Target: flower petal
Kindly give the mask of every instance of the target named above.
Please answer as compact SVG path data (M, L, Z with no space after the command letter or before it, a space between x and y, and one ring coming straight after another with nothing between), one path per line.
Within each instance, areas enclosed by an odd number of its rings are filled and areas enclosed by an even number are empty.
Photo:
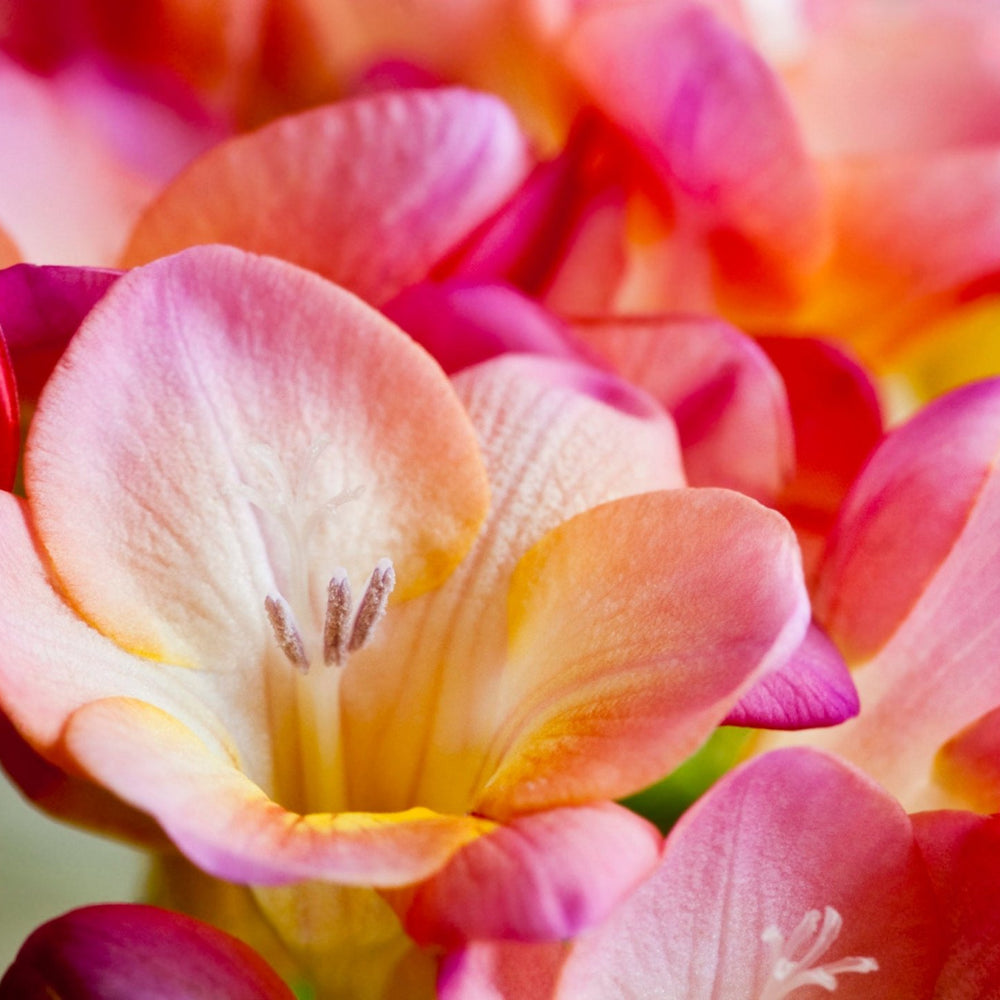
M127 806L108 792L79 777L68 773L50 762L40 754L20 735L6 716L0 713L0 761L6 774L33 804L56 818L90 829L159 849L168 849L168 842L156 824L148 817Z
M348 782L355 807L371 810L399 809L418 802L446 812L464 812L471 807L486 747L504 715L496 690L505 667L507 644L507 593L518 558L549 530L581 510L630 493L683 484L675 432L668 416L648 397L616 377L585 365L549 358L507 355L460 372L453 381L480 436L491 485L491 512L472 550L444 585L419 599L393 607L393 656L381 655L377 646L359 652L345 675L342 692L348 760L355 763Z
M939 1000L995 996L1000 988L1000 953L996 946L1000 930L1000 911L996 905L1000 887L1000 820L996 817L985 818L962 812L929 812L913 816L914 828L939 899L949 933L948 952L934 995Z
M801 640L808 622L808 607L795 540L785 520L744 496L726 491L705 489L668 491L630 497L588 511L547 534L518 564L509 599L509 665L500 694L505 721L494 744L491 769L476 808L484 814L502 816L545 807L629 794L657 779L692 753L729 711L754 679L787 659Z
M86 1000L128 1000L140 996L149 1000L191 1000L224 996L232 1000L294 1000L291 991L252 949L227 933L186 916L148 906L125 904L106 904L77 909L43 925L30 936L0 983L0 997L4 1000L46 1000L55 996Z
M809 911L833 906L843 919L842 933L815 965L845 956L873 956L879 970L868 975L845 974L837 979L837 998L929 999L940 960L940 934L936 906L908 816L888 795L855 770L813 751L797 750L760 757L724 779L690 809L669 836L660 867L600 928L576 942L561 976L557 996L582 1000L620 996L675 996L698 1000L760 995L775 962L761 936L772 926L787 938Z
M0 271L0 325L6 338L18 380L19 391L24 398L36 401L47 378L87 313L121 274L109 269L50 266L22 264Z
M975 756L975 737L961 751L954 746L938 761L938 752L1000 703L1000 679L993 667L1000 657L1000 633L996 626L998 540L1000 536L1000 478L995 467L1000 440L1000 380L969 386L935 402L887 438L874 455L847 501L818 581L817 616L846 653L870 657L852 672L863 708L858 717L832 729L794 736L794 740L830 749L862 767L911 810L982 802L982 782L969 780L962 757ZM775 746L792 738L771 732L760 745Z
M808 577L819 557L824 541L844 498L867 459L882 438L883 428L879 402L870 377L858 363L831 343L813 337L757 337L757 342L780 374L786 388L795 441L795 474L780 493L779 506L796 528L806 557Z
M908 616L961 541L979 521L976 512L986 506L1000 444L1000 380L967 387L935 402L904 426L893 432L876 452L846 500L819 573L816 602L817 616L852 661L873 656Z
M0 267L5 268L14 265L22 259L21 252L9 235L2 229L0 229Z
M726 724L770 729L793 730L836 725L857 715L860 709L858 695L850 674L837 648L815 624L811 624L801 645L786 663L760 679L739 701L724 720Z
M438 944L450 949L475 939L538 941L568 939L605 918L624 895L637 885L658 862L661 839L655 828L631 812L613 804L602 804L553 810L520 817L474 841L455 855L438 873L399 902L406 930L420 945Z
M722 321L689 318L601 320L575 324L574 332L627 379L649 392L669 410L676 420L689 482L696 486L721 486L736 489L763 501L772 500L793 471L792 431L784 385L772 365L752 340Z
M567 954L567 948L561 943L526 944L519 942L477 942L447 956L442 964L437 985L439 1000L515 1000L519 998L538 1000L554 996L559 971Z
M597 105L638 143L667 190L686 203L715 230L734 232L799 266L818 252L820 192L780 85L758 54L703 5L668 1L637 4L600 4L583 6L567 39L566 62Z
M989 813L1000 810L1000 705L988 711L950 738L937 753L933 765L933 773L937 783L958 790L963 801L978 812Z
M152 705L132 699L114 698L88 704L76 712L68 722L65 735L66 750L93 780L113 790L121 799L155 817L171 839L190 860L217 877L240 883L279 885L310 879L325 879L345 885L398 886L425 878L439 868L456 849L493 827L489 822L469 817L439 815L424 808L389 814L346 813L298 815L279 807L228 759L211 749L180 721Z
M14 371L2 325L0 323L0 489L7 490L12 489L16 475L20 445L19 392L15 382Z
M194 249L125 275L93 310L50 380L28 442L26 482L39 535L65 589L85 616L126 648L183 664L212 665L217 674L255 662L270 639L263 601L272 592L309 586L324 593L333 569L342 564L354 580L366 577L381 557L391 557L399 580L398 597L411 596L440 582L468 549L486 508L486 484L473 431L441 370L401 332L347 293L292 265L220 247ZM301 519L362 488L365 502L343 501L310 535L307 567L295 564L297 525L285 531L279 516L284 497L305 506ZM422 460L428 446L435 449L436 463ZM440 462L450 469L446 482L439 475Z
M143 204L152 196L153 185L125 167L100 140L87 121L41 78L28 73L7 58L0 55L0 89L5 97L0 104L0 129L11 152L0 165L0 223L21 250L24 259L55 264L101 265L114 260Z
M19 734L46 758L60 765L68 763L61 749L61 737L66 718L86 702L116 694L143 698L180 717L227 753L230 744L206 703L202 674L165 664L150 664L128 654L82 620L53 587L47 565L43 563L29 525L24 501L0 492L0 634L3 638L0 659L0 704Z
M453 281L442 284L423 283L406 289L383 307L382 311L429 351L448 373L453 373L502 353L511 352L541 353L557 357L574 358L577 354L563 325L535 302L506 286Z
M221 242L288 259L339 282L374 304L381 304L407 285L425 278L432 267L504 201L524 178L528 166L524 141L510 112L495 98L458 90L397 91L343 102L277 120L258 131L223 142L189 167L160 195L141 220L122 259L128 267L198 243Z

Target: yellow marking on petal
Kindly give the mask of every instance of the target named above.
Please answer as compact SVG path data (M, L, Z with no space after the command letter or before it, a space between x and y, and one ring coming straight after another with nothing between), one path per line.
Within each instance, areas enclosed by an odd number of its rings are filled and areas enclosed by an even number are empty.
M445 823L453 824L458 835L458 844L463 845L495 830L499 824L488 819L476 816L453 817L445 815L423 807L415 807L404 811L389 813L312 813L303 815L287 814L286 821L290 826L303 825L318 833L364 833L393 826L415 826L426 825L435 826Z

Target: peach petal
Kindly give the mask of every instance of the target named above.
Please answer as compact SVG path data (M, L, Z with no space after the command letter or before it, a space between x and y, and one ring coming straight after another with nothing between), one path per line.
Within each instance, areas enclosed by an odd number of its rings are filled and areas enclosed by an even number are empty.
M418 801L444 811L466 811L471 805L487 744L504 717L496 690L506 666L508 589L517 560L549 530L577 512L625 495L683 484L675 432L669 417L648 397L614 376L585 365L550 358L506 355L457 373L453 382L480 437L491 487L491 511L470 553L443 586L417 600L393 607L393 656L358 653L357 668L346 672L342 691L348 760L355 762L349 779L351 799L360 809L396 809Z
M724 490L671 490L622 499L585 512L552 531L519 562L509 596L510 663L499 695L506 720L497 735L477 808L488 815L506 816L529 810L629 794L658 778L687 757L725 717L753 681L787 659L801 641L809 618L796 545L786 521L747 498Z
M122 259L127 267L200 243L225 243L291 260L342 284L375 305L383 303L408 285L426 278L432 267L502 204L524 179L528 162L523 139L510 112L495 98L458 90L396 91L347 101L279 119L261 129L220 144L190 166L158 197L137 225Z
M462 846L493 827L489 822L468 817L440 815L423 808L397 813L322 813L301 815L287 811L273 801L230 760L211 749L181 722L150 704L133 699L115 698L86 704L70 718L65 735L66 750L89 777L115 792L122 800L153 816L180 850L198 866L220 878L245 884L282 885L309 879L323 879L346 885L393 887L408 884L429 876Z

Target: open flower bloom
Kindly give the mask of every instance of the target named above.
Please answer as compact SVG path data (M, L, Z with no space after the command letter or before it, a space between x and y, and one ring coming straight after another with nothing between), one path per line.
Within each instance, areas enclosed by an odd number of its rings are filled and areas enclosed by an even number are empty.
M307 271L228 248L209 246L164 259L120 278L90 314L47 384L32 426L25 458L27 503L3 495L0 702L23 740L75 780L102 786L133 810L147 814L191 861L218 878L265 887L307 881L362 887L416 887L437 874L439 885L396 905L422 941L452 940L471 925L494 936L563 937L596 918L653 863L657 838L642 820L605 802L646 785L690 754L760 676L784 663L801 640L809 617L797 550L786 522L748 498L722 490L684 490L673 424L647 397L592 369L547 359L503 357L448 379L418 346L359 300ZM261 889L264 912L294 924L294 896ZM74 817L98 821L107 799L73 798ZM525 901L544 889L555 902L539 917ZM495 894L471 889L497 876Z
M868 771L911 809L957 806L991 812L1000 809L1000 771L997 767L1000 697L996 620L1000 487L996 466L1000 439L1000 380L991 380L963 387L939 399L889 435L874 454L846 500L818 574L814 612L851 664L863 708L858 716L833 732L764 736L761 747L801 740L833 750Z
M223 931L179 914L141 905L107 904L77 909L45 924L31 935L0 982L0 997L4 1000L48 1000L55 996L86 1000L130 1000L139 996L151 1000L194 1000L201 997L224 997L228 1000L293 1000L293 993L252 949Z
M689 1000L785 1000L819 994L819 986L843 999L932 1000L946 935L910 817L883 790L856 770L815 751L800 749L767 754L727 776L688 811L668 837L659 867L599 926L582 935L568 947L474 944L451 958L441 973L440 994L443 1000L613 1000L659 996Z

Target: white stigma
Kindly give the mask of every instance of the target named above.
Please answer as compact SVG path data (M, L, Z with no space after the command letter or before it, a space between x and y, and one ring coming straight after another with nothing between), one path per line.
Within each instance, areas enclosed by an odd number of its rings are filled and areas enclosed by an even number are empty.
M770 926L763 932L762 939L771 948L771 971L758 1000L782 1000L799 988L812 985L821 987L831 992L837 989L837 976L849 973L868 973L878 970L878 963L872 957L848 957L820 965L815 964L830 948L839 935L842 925L842 918L836 909L827 905L821 914L819 910L809 910L786 940L777 926Z

